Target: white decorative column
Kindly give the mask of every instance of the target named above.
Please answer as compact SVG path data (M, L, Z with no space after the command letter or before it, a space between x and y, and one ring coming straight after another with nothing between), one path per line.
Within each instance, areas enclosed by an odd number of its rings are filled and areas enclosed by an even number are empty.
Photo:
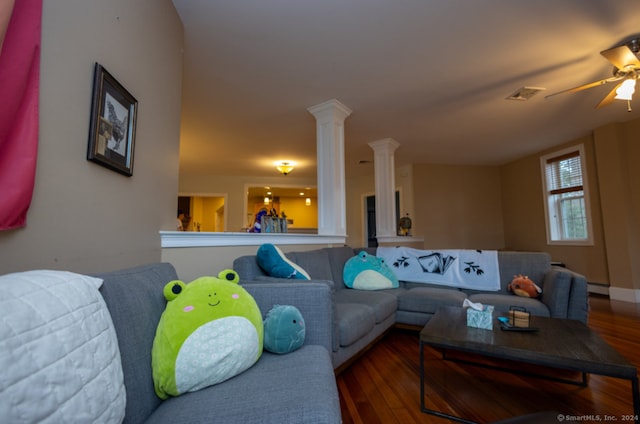
M311 107L307 109L316 118L317 132L317 166L318 200L318 235L333 235L346 236L346 195L344 145L344 120L351 114L351 110L337 100L334 99Z
M376 229L376 236L379 241L384 241L384 238L393 237L397 236L395 210L395 169L394 152L399 146L398 142L390 138L380 140L368 143L374 151L375 191Z

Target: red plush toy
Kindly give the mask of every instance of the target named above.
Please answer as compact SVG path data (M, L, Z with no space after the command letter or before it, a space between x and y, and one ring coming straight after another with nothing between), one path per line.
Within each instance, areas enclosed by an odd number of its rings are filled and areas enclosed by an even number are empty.
M519 296L534 298L538 297L542 293L542 289L526 276L520 275L516 275L512 281L508 286L508 290Z

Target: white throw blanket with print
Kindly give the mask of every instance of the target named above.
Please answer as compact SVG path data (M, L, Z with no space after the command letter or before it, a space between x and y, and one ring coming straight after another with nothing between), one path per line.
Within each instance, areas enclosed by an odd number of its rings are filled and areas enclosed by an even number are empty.
M477 250L421 250L405 247L378 247L376 255L384 260L400 281L436 284L459 288L490 291L498 291L500 287L500 276L497 255L497 251Z

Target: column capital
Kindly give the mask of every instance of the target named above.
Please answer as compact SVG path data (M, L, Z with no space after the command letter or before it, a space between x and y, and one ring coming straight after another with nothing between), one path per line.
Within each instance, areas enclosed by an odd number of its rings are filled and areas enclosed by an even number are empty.
M309 107L307 110L318 120L329 118L336 120L342 121L348 117L352 112L349 108L339 101L335 99L331 99L317 105Z
M400 145L397 141L391 138L385 138L377 141L369 142L368 145L375 151L382 150L383 148L387 150L392 152L396 150Z

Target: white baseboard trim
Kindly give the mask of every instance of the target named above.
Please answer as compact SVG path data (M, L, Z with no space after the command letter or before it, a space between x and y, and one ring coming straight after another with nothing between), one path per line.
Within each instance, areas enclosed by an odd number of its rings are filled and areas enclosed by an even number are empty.
M640 303L640 289L630 289L613 287L609 287L609 296L611 300L623 301L627 302L636 303Z
M602 295L609 296L609 288L611 288L607 285L601 284L593 284L589 283L588 286L588 292L591 293Z

